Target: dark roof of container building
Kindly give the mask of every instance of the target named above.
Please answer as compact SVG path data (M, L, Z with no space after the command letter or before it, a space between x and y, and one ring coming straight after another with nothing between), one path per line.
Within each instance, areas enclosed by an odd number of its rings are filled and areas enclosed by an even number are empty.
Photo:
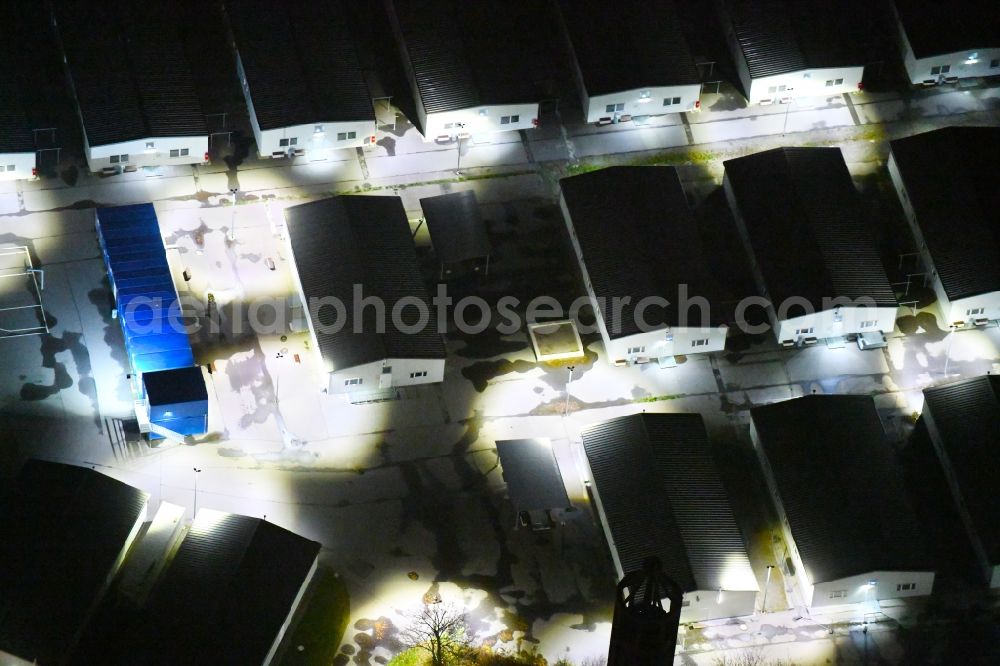
M421 299L430 311L430 304L419 269L409 225L400 198L392 196L348 196L325 199L288 208L285 213L294 260L306 300L335 296L345 304L346 324L336 332L315 331L321 354L331 368L339 370L389 358L445 358L444 344L433 323L410 335L395 327L388 315L384 333L377 333L374 308L364 308L360 334L354 332L353 309L353 285L362 284L364 296L377 296L385 303L387 314L400 299ZM333 326L337 316L332 307L324 307L317 313L310 313L315 326ZM419 316L416 307L406 307L400 312L407 326L415 324Z
M968 512L978 537L991 563L1000 565L1000 523L996 520L1000 507L1000 495L996 492L1000 485L1000 376L986 375L967 379L924 389L925 413L929 412L936 432L939 436L937 447L943 463L949 468L963 507Z
M480 211L474 190L465 190L460 192L456 192L420 199L421 206L435 252L442 263L455 263L471 259L486 257L491 251L487 228Z
M916 58L948 54L979 49L1000 47L1000 4L993 0L950 0L946 2L929 2L925 0L893 0L901 23Z
M824 298L870 299L875 306L894 307L898 303L880 258L872 229L839 148L779 148L725 161L726 177L730 184L756 260L773 304L795 297L807 298L816 310L824 309Z
M96 146L157 137L207 136L207 128L176 26L177 17L168 3L113 0L94 4L83 0L56 0L53 4L61 43L89 145Z
M259 518L201 510L146 604L148 618L127 663L222 664L259 664L263 663L319 553L321 545Z
M375 120L372 101L362 72L347 15L346 0L331 2L304 0L277 4L266 0L226 0L226 10L247 80L257 122L262 130L324 122Z
M583 443L594 478L594 482L624 573L640 570L645 557L658 556L666 573L686 591L728 589L739 590L757 589L743 539L710 453L710 445L701 416L697 414L664 414L642 413L617 418L590 426L582 432Z
M425 111L435 113L495 104L535 103L550 95L544 94L543 87L550 77L552 36L543 28L545 15L550 6L543 0L517 0L513 2L501 0L390 0L388 4L402 37L402 44Z
M933 569L904 487L901 473L871 396L843 395L812 395L750 409L758 440L758 451L767 461L793 538L812 584L878 571L929 571Z
M0 72L0 153L18 153L27 152L34 153L35 149L33 133L25 113L24 99L21 93L21 86L29 84L31 74L29 66L19 52L19 43L25 38L23 34L25 27L19 17L18 3L8 0L3 0L0 4Z
M567 494L564 482L553 452L551 441L546 438L498 440L496 444L504 479L507 484L510 500L518 511L542 510L571 507Z
M672 0L653 2L642 0L628 0L624 2L583 3L578 0L560 0L559 6L588 95L592 96L625 91L646 87L697 84L700 78Z
M856 40L857 11L865 9L858 0L844 0L837 2L826 0L725 0L725 5L738 43L742 51L752 78L762 78L814 68L860 66L865 64Z
M905 185L907 197L914 210L916 220L945 292L951 300L1000 291L1000 127L963 127L944 128L891 141L890 149Z
M698 230L675 167L612 167L560 179L562 193L593 289L597 297L607 299L605 310L610 309L613 298L630 297L630 302L622 304L618 333L611 329L610 312L603 312L612 339L640 333L636 320L636 307L643 298L656 296L669 300L667 308L650 306L642 314L650 329L664 325L701 327L699 307L683 313L679 307L678 286L687 285L689 297L701 296L712 302L718 287L707 271ZM720 307L711 307L708 324L720 324L724 321ZM685 313L692 321L684 322Z
M142 374L142 378L147 397L151 405L169 405L187 402L208 400L207 390L203 375L200 367L195 366L184 368L177 368Z
M92 609L99 601L134 528L141 517L148 497L144 492L88 468L32 459L24 465L14 484L0 501L0 649L29 661L37 659L40 664L62 663L70 652Z

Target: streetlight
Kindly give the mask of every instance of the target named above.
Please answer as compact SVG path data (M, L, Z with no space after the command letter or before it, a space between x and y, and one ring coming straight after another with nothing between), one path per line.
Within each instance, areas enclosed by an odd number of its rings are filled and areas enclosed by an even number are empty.
M196 467L192 469L195 473L194 480L194 508L192 520L196 517L197 511L198 482L198 475L201 473L202 469Z
M773 568L774 568L774 565L768 565L767 568L766 579L761 608L761 613L766 613L766 600Z
M568 372L568 378L566 387L565 392L565 398L564 415L568 414L569 398L570 397L569 390L573 377L573 371L575 370L575 366L567 366Z
M949 326L948 343L946 347L946 358L944 368L944 377L947 378L950 361L950 356L952 344L953 344L956 331L956 326L953 324Z
M463 131L465 127L465 123L457 123L456 126L459 131L457 134L457 160L455 173L460 176L461 174L460 168L461 158L461 152L463 135Z
M229 241L235 241L236 210L238 187L231 187L229 190L233 197L233 203L231 223L229 234Z
M782 137L786 134L788 118L789 112L791 107L794 102L794 98L790 98L786 106L786 112L784 116L783 128L782 133Z

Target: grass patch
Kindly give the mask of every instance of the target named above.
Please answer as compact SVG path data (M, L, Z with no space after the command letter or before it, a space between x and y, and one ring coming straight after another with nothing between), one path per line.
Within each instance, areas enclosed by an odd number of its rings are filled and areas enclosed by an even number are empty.
M427 652L419 648L413 647L395 656L388 662L388 666L424 666L428 660Z
M666 165L673 166L689 164L702 164L712 162L718 159L717 155L709 151L691 150L673 151L651 155L642 156L631 161L629 165L636 166L651 166Z
M665 401L677 399L681 397L681 394L670 394L666 395L654 396L649 396L637 399L633 402L640 403L651 403L661 401Z
M333 571L325 567L321 567L316 571L311 595L308 599L305 611L294 631L287 640L287 648L281 662L282 666L327 666L333 662L339 648L349 620L350 602L346 588L342 581L334 575ZM301 652L297 649L300 645L305 647Z

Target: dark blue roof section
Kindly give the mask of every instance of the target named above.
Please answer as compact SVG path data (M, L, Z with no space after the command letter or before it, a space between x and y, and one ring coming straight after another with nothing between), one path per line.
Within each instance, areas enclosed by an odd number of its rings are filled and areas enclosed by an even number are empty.
M194 367L175 369L144 375L143 380L150 405L156 406L207 400L207 391L200 368Z
M21 86L31 80L28 65L19 50L19 44L24 38L25 25L18 17L18 3L12 0L3 0L0 4L0 153L35 152L34 138L26 116L21 93Z
M620 92L654 86L674 86L700 83L699 74L680 23L673 0L620 0L616 2L585 3L578 0L560 0L558 4L587 93L591 96Z
M924 389L924 414L930 416L937 451L949 473L945 476L954 482L952 489L962 510L968 513L974 531L991 565L1000 565L1000 522L996 519L1000 511L1000 495L997 491L1000 486L1000 376L987 375Z
M891 141L890 149L903 181L920 230L945 292L951 300L1000 291L1000 128L963 126L944 128Z
M536 103L550 96L543 89L551 77L552 45L555 40L545 27L550 5L544 0L475 0L388 0L387 4L401 37L405 60L415 79L419 96L427 113L443 112L493 104Z
M420 203L436 255L443 264L456 263L471 259L486 257L490 254L491 248L486 225L482 217L474 190L467 190L420 199Z
M679 307L679 287L686 284L689 296L716 300L717 286L707 271L697 225L691 212L676 169L672 167L611 167L559 180L562 193L593 289L597 297L605 299L605 310L612 310L612 299L630 297L630 301L621 303L621 321L613 328L610 312L602 312L612 339L641 332L636 320L637 305L645 298L656 297L668 299L669 307L649 306L642 313L647 326L701 326L700 313L697 307L686 313ZM710 307L710 324L723 324L722 308Z
M383 301L387 315L401 299L422 301L431 313L430 304L417 261L415 248L406 214L398 196L338 196L288 208L285 212L289 237L300 282L307 300L337 298L345 307L346 322L336 331L320 330L337 324L337 312L330 305L310 313L322 356L334 371L389 358L445 358L444 343L433 320L414 333L406 333L387 316L382 333L373 307L364 307L362 322L354 321L354 286L360 284L364 297L376 296ZM406 306L400 313L405 329L420 321L417 307Z
M312 123L374 120L374 111L347 18L349 0L299 0L279 4L269 0L226 0L226 11L247 80L255 114L260 128L264 130Z
M130 2L126 0L107 0L97 3L80 0L54 0L52 4L58 32L89 146L95 146L156 137L207 136L207 130L177 27L178 15L167 2Z
M796 546L812 584L878 571L930 571L934 569L902 481L902 475L871 396L811 395L750 409L758 440L758 452L769 467Z
M65 663L77 636L104 593L130 535L142 516L148 496L143 492L88 468L29 459L0 501L0 649L27 660L45 664Z
M817 310L830 309L824 299L845 298L854 300L869 299L874 306L896 307L897 301L880 258L872 229L839 148L808 148L779 148L725 161L725 168L754 257L761 272L772 302L778 304L792 298L805 297Z
M1000 4L994 0L950 0L946 2L929 2L925 0L893 0L900 21L916 58L993 48L1000 48Z
M260 519L209 511L201 511L147 603L149 618L139 639L140 647L131 653L129 663L184 664L262 664L293 607L300 589L310 574L321 545Z
M697 414L663 414L641 413L609 420L586 428L582 433L583 444L594 476L594 481L624 573L640 570L644 559L654 555L660 558L665 570L685 591L731 589L749 590L757 588L743 539L710 452L710 445L702 418Z
M153 204L136 204L111 208L98 208L96 214L96 225L119 315L132 372L139 375L148 372L194 366L194 358L187 336L182 327L181 310L170 273Z
M856 34L859 12L871 10L857 0L840 0L834 3L827 0L724 0L723 5L731 28L742 51L752 79L789 73L811 68L863 66L865 62L860 50Z

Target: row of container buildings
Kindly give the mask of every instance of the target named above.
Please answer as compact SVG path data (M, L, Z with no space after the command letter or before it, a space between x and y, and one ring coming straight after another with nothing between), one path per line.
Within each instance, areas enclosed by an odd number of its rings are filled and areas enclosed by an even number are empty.
M902 286L890 284L876 239L879 223L864 207L839 148L778 148L725 161L724 190L736 222L726 233L740 238L757 290L742 295L727 287L729 256L703 238L703 224L694 217L675 167L612 167L562 179L560 204L586 294L594 312L608 362L617 365L655 362L668 368L679 356L723 351L731 334L769 331L783 347L856 340L862 348L884 346L895 325ZM398 387L443 381L447 357L438 312L422 276L407 214L398 196L345 195L293 206L284 211L287 244L301 301L326 392L367 399L393 394ZM952 127L890 141L889 171L923 262L925 278L937 296L944 328L987 326L1000 318L1000 237L996 226L997 190L992 184L1000 161L1000 128ZM126 341L139 420L155 435L193 435L205 432L208 405L201 371L195 364L151 204L97 210L97 224ZM443 279L464 263L487 272L491 249L488 229L471 190L420 200Z
M931 595L941 566L923 516L913 501L896 448L887 436L873 397L852 395L813 395L751 408L749 429L756 456L777 522L764 535L743 533L732 507L741 501L730 497L720 478L711 441L700 414L642 412L594 424L582 430L583 478L618 578L641 569L647 557L658 557L664 570L683 590L681 623L754 615L764 608L766 586L775 584L766 568L775 565L794 583L788 605L829 612ZM1000 537L993 517L1000 506L991 488L999 481L996 438L1000 428L1000 378L987 375L926 388L923 417L951 495L932 499L960 517L980 571L968 573L991 588L1000 588ZM576 474L575 469L560 468L547 439L497 441L497 447L509 498L524 523L547 528L568 504L563 473ZM757 538L756 570L752 567L748 542ZM743 506L743 516L759 513Z
M879 223L863 205L839 148L778 148L725 161L724 189L736 221L729 233L740 237L758 292L734 295L727 289L726 257L704 241L702 225L693 215L675 167L612 167L562 179L560 203L585 290L595 313L608 362L618 365L652 362L670 366L676 356L723 351L734 327L770 329L780 345L799 346L832 340L857 339L861 347L885 345L885 334L894 332L900 287L890 284L876 239ZM324 387L329 393L362 393L443 380L445 352L439 329L419 315L434 311L420 272L405 211L398 197L342 196L291 207L285 212L289 243L299 283L299 297L309 311L309 327L329 381ZM1000 166L1000 128L952 127L891 141L889 170L941 309L944 327L980 327L1000 318L1000 235L997 231L995 174ZM487 231L471 191L424 199L421 203L442 271L464 261L481 261L491 253ZM387 312L399 305L400 320L385 316L385 330L378 331L374 320L354 318L357 284L364 285L364 295L382 297ZM342 308L322 307L324 297L336 297ZM747 312L752 308L763 314L754 322Z
M691 52L675 1L592 4L561 0L479 0L384 0L385 36L376 34L373 41L396 51L412 97L412 119L428 140L528 129L538 125L542 105L560 97L559 60L567 58L587 122L613 123L636 117L698 110L708 65ZM148 166L195 164L207 161L211 129L197 95L190 53L199 47L187 34L191 17L161 3L104 2L96 9L82 0L61 0L38 6L4 0L4 47L15 51L31 15L47 11L83 131L86 159L92 172L114 172ZM724 34L743 91L751 104L785 102L799 96L827 96L859 90L868 60L859 28L883 13L896 29L901 56L911 84L926 85L1000 74L1000 10L988 0L964 0L930 8L916 0L834 3L817 0L716 0L712 31ZM357 19L347 1L276 4L255 0L225 0L221 14L206 6L197 21L220 21L233 59L208 65L226 71L235 66L259 154L264 157L307 156L321 158L331 150L371 145L377 138L373 91L381 89L371 68L359 60ZM38 143L23 109L33 74L33 62L15 53L2 60L0 106L0 178L32 177Z
M261 519L204 509L185 522L185 508L164 502L151 513L147 493L89 468L30 459L0 497L0 662L13 665L123 663L162 664L271 664L315 573L321 545Z

